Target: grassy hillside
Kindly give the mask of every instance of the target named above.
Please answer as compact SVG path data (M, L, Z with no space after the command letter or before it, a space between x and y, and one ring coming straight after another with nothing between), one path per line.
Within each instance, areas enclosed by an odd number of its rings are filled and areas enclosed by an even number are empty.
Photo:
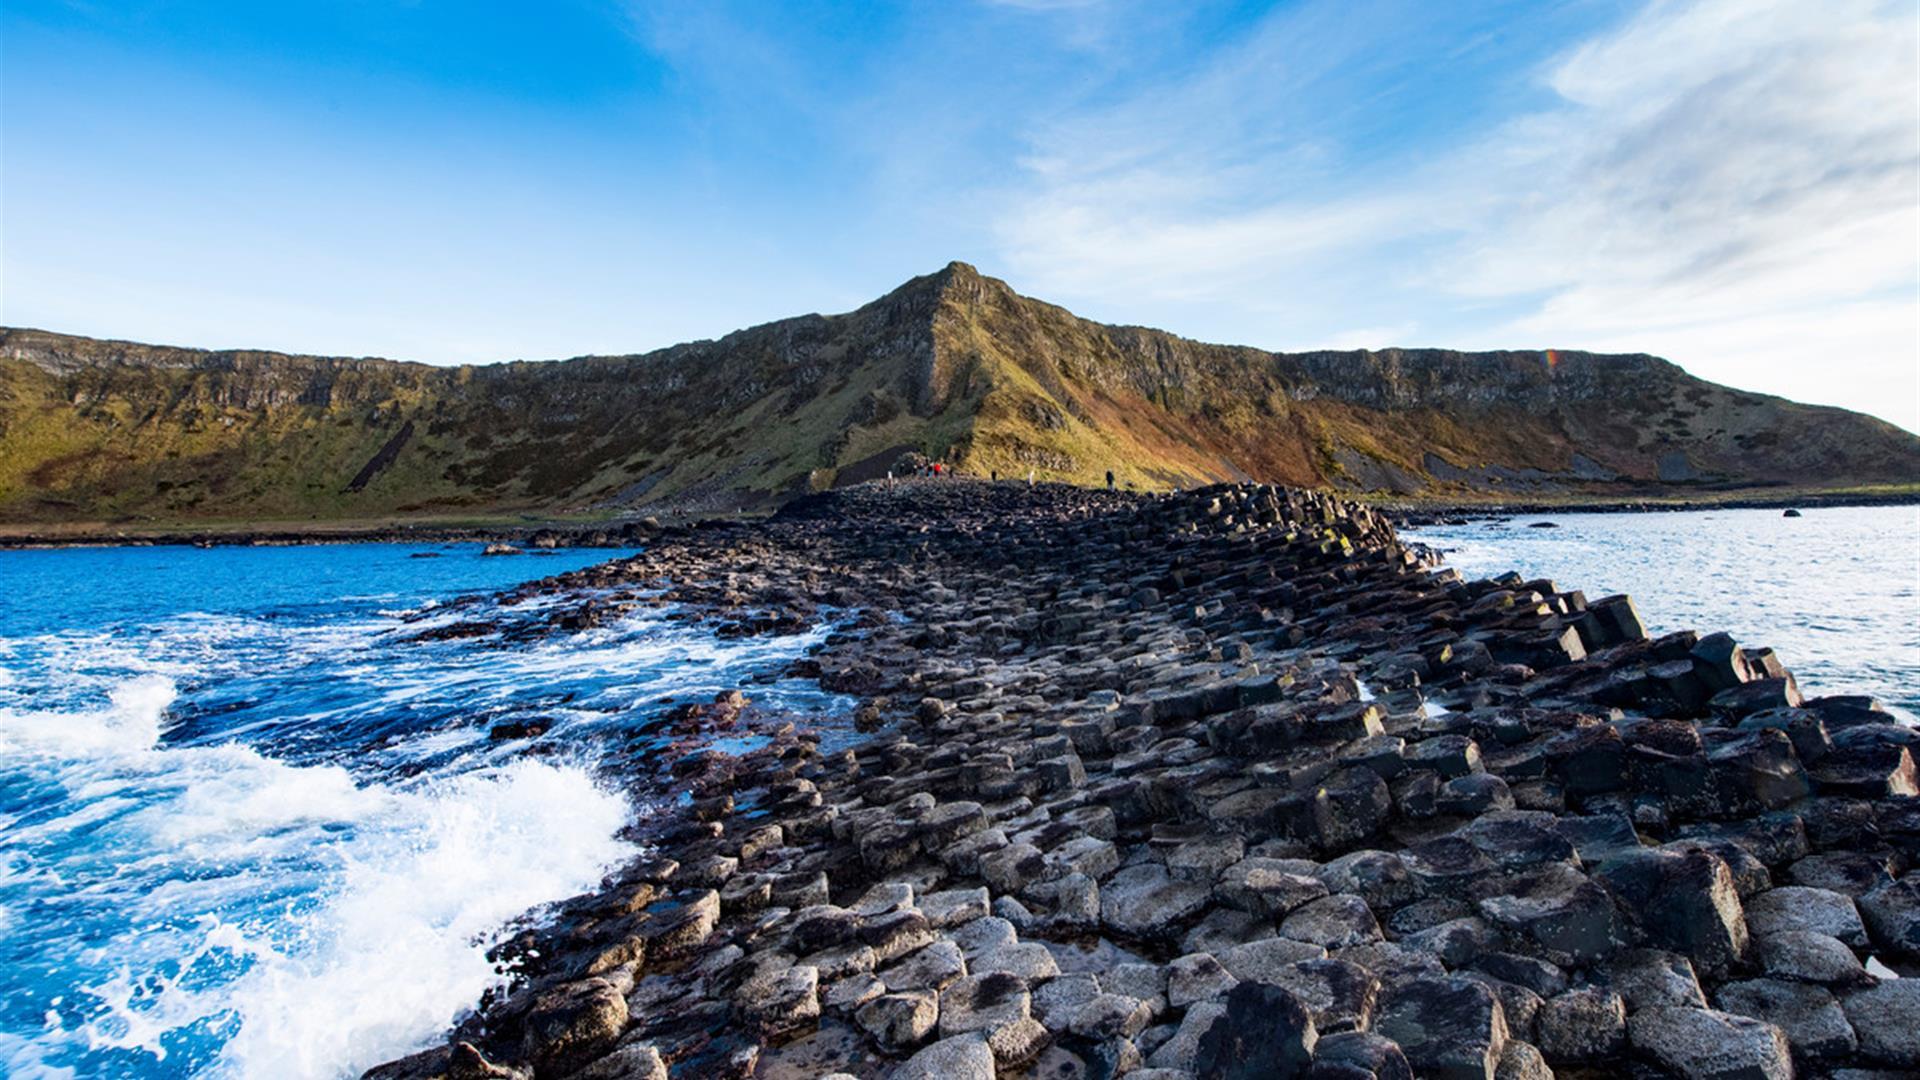
M967 472L1100 483L1109 468L1124 482L1147 488L1239 477L1405 495L1496 499L1901 484L1920 481L1920 438L1866 416L1717 387L1654 357L1410 350L1284 354L1194 342L1154 330L1090 323L956 263L846 315L798 317L644 355L447 368L389 361L192 350L87 339L32 330L0 330L0 523L362 519L455 514L608 514L661 505L707 509L765 506L810 488L876 476L906 450L946 457Z

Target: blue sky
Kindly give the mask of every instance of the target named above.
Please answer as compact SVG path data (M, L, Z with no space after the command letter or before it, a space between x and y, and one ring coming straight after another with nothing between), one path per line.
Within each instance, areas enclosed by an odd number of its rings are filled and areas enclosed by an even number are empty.
M1731 385L1859 408L1920 430L1920 119L1916 119L1916 14L1907 0L1594 0L1464 3L1362 0L1268 4L1097 0L973 0L891 5L553 0L538 5L418 0L253 3L6 0L0 22L0 321L99 336L455 362L642 350L800 312L845 310L956 258L1087 316L1268 348L1422 345L1651 351Z

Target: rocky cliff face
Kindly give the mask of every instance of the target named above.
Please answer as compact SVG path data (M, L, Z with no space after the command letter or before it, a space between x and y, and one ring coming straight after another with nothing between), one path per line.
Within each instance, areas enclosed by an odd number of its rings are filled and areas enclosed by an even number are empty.
M634 508L659 503L718 508L769 504L810 489L879 476L906 451L947 457L969 472L1099 483L1110 468L1123 482L1154 487L1236 478L1405 494L1597 494L1724 487L1909 483L1920 477L1920 439L1869 417L1751 394L1700 381L1656 357L1431 350L1282 354L1195 342L1155 330L1090 323L956 263L848 314L793 318L643 355L458 367L243 351L216 352L87 339L33 330L0 330L0 517L14 522L321 518Z

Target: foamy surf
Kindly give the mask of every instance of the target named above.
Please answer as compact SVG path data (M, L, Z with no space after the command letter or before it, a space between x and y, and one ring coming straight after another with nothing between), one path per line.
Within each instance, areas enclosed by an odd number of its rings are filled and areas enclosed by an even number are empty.
M68 812L10 833L5 846L53 877L113 906L123 925L83 951L121 957L109 977L63 994L35 1048L35 1062L66 1043L178 1062L182 1076L321 1077L350 1075L430 1041L502 977L484 955L502 927L526 910L588 888L633 848L613 838L630 814L626 799L598 788L585 769L533 760L400 784L357 784L341 766L291 766L241 746L152 748L172 685L144 679L115 691L110 707L96 712L0 714L0 736L15 748L59 756L44 780L67 791ZM181 1046L204 1034L225 1035L217 1052L202 1059ZM28 1071L29 1056L24 1045L9 1053Z
M530 564L460 555L413 561L408 546L341 548L32 552L34 573L8 578L23 563L0 560L0 595L21 599L0 629L0 837L0 1075L11 1077L339 1077L431 1045L501 977L484 955L510 924L545 904L588 889L633 850L615 838L633 811L625 797L597 788L593 771L604 746L630 752L661 704L753 683L756 700L821 711L846 706L809 683L762 683L827 632L726 642L648 611L592 631L502 649L495 641L406 642L423 625L389 613L447 607L445 618L473 618L476 608L442 600L512 585ZM503 722L545 729L546 755L528 756L528 739L493 735ZM564 553L537 564L544 574L606 558L605 553Z

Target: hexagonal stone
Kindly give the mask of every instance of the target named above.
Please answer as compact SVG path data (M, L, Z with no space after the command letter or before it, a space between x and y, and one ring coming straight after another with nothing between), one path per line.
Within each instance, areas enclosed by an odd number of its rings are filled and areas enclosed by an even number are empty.
M1553 827L1556 820L1552 814L1523 811L1506 811L1483 814L1457 833L1502 867L1518 868L1550 863L1578 864L1578 856L1572 843Z
M1222 870L1213 891L1223 905L1264 918L1281 918L1300 906L1330 894L1327 885L1313 874L1314 865L1303 860L1284 860L1249 857Z
M1279 968L1261 981L1280 986L1292 993L1309 1009L1317 1030L1326 1034L1363 1030L1370 1026L1378 1001L1380 982L1370 971L1350 962L1332 959L1303 960Z
M1555 1074L1540 1051L1530 1043L1517 1039L1510 1039L1504 1048L1495 1073L1496 1080L1555 1080Z
M1221 1002L1201 1002L1189 1008L1174 1034L1148 1055L1148 1065L1155 1069L1172 1069L1191 1074L1195 1067L1200 1041L1216 1020L1226 1013L1226 1005Z
M1442 779L1449 779L1480 771L1482 767L1480 750L1475 740L1463 735L1443 735L1408 743L1403 755L1408 767L1415 770L1426 769L1438 773Z
M887 988L880 980L870 974L858 973L833 983L821 998L824 1007L837 1013L851 1012L884 994Z
M1614 894L1621 911L1642 930L1650 944L1674 949L1688 955L1700 969L1718 975L1745 958L1749 942L1740 898L1726 863L1718 856L1702 851L1677 852L1663 849L1636 851L1619 855L1602 866L1595 876Z
M1763 1021L1717 1010L1677 1007L1657 1007L1636 1012L1628 1019L1629 1038L1633 1049L1678 1076L1708 1080L1792 1080L1794 1074L1788 1041L1781 1029Z
M1540 869L1487 885L1493 894L1479 900L1476 907L1488 921L1532 943L1545 958L1557 964L1578 967L1603 958L1619 946L1621 935L1612 896L1568 863L1548 863Z
M1182 936L1179 947L1183 953L1202 952L1216 953L1227 948L1273 936L1272 921L1227 907L1218 907L1211 910Z
M942 1039L921 1050L891 1074L891 1080L995 1080L997 1073L995 1057L985 1038L977 1032Z
M876 973L890 991L903 991L927 989L937 991L969 972L960 947L952 940L937 940Z
M1207 953L1195 953L1177 958L1169 964L1166 994L1169 1004L1175 1008L1184 1008L1196 1002L1216 999L1223 996L1237 984L1238 980L1213 956Z
M939 1013L937 992L930 990L915 990L885 994L870 1001L856 1012L856 1023L886 1050L897 1052L918 1044L935 1029Z
M1620 1054L1626 1044L1626 1012L1624 998L1612 991L1589 987L1570 990L1545 1000L1536 1019L1538 1047L1548 1061L1576 1063L1612 1060Z
M1040 849L1031 844L1014 843L982 855L979 859L979 875L994 891L1002 893L1015 893L1031 883L1042 880L1056 872L1047 862Z
M1493 811L1511 810L1514 806L1514 799L1505 780L1487 773L1470 773L1447 781L1440 788L1435 801L1435 812L1448 815L1471 816Z
M1144 863L1121 869L1102 885L1101 892L1101 918L1110 931L1135 939L1175 938L1183 926L1201 913L1211 896L1207 886L1173 879L1163 865Z
M932 893L920 897L918 907L934 929L943 929L959 925L988 914L990 909L991 895L985 887L955 889Z
M1630 1012L1652 1007L1669 1006L1707 1008L1707 1003L1696 972L1690 960L1679 954L1657 949L1630 949L1616 955L1599 969L1607 985L1622 995Z
M1371 910L1362 899L1356 896L1342 894L1322 898L1300 907L1287 916L1280 926L1281 936L1333 949L1379 940L1381 936L1380 928Z
M1199 1040L1195 1057L1195 1075L1215 1080L1270 1080L1304 1076L1311 1065L1318 1037L1309 1009L1294 996L1280 987L1255 983L1239 984L1227 995L1225 1012L1212 1023Z
M1859 898L1858 907L1875 944L1897 955L1910 959L1920 959L1920 873L1910 873L1899 880L1878 885Z
M1877 986L1846 994L1842 1000L1843 1009L1858 1038L1861 1055L1882 1064L1907 1068L1920 1068L1920 980L1902 978L1884 981Z
M980 952L969 964L970 970L977 975L996 973L1010 974L1029 982L1051 979L1060 973L1057 961L1050 950L1040 942L1021 942Z
M1503 1010L1490 987L1463 977L1416 978L1388 988L1383 995L1374 1030L1398 1043L1417 1074L1451 1080L1487 1080L1494 1074L1509 1035Z
M1222 871L1242 860L1245 852L1245 842L1239 835L1228 833L1201 837L1181 844L1168 854L1166 862L1170 873L1176 878L1206 884L1214 882Z
M1397 1043L1374 1032L1347 1031L1324 1034L1315 1046L1314 1066L1309 1074L1310 1080L1414 1080L1414 1073Z
M1067 973L1059 976L1031 989L1031 1013L1047 1027L1055 1031L1063 1030L1077 1010L1088 1001L1102 992L1100 979L1090 973Z
M1110 968L1099 977L1099 985L1103 991L1136 998L1147 1002L1156 1017L1168 1007L1165 998L1167 979L1166 967L1153 963L1127 963Z
M1853 951L1837 939L1822 933L1789 930L1754 938L1752 951L1759 968L1769 976L1797 981L1840 986L1861 984L1869 978Z
M596 977L555 987L537 994L523 1022L522 1054L527 1058L541 1061L545 1066L564 1071L581 1065L609 1050L625 1028L629 1015L625 999L609 980Z
M1853 947L1864 947L1869 943L1866 930L1853 899L1846 895L1827 889L1787 885L1759 893L1745 902L1745 917L1751 934L1755 936L1793 930L1812 931L1830 935Z
M1141 1032L1152 1022L1153 1011L1149 1004L1141 999L1118 994L1102 993L1096 995L1081 1005L1073 1014L1066 1026L1075 1035L1092 1040L1130 1039Z
M1815 1060L1833 1060L1851 1056L1858 1045L1855 1034L1838 1001L1823 987L1774 979L1757 979L1726 984L1715 993L1716 1003L1722 1010L1747 1016L1773 1024L1783 1030L1796 1054Z
M949 936L962 950L967 959L972 960L985 953L999 948L1017 943L1018 935L1011 922L998 916L991 915L978 918L952 929Z
M971 975L951 983L939 993L939 1028L942 1038L973 1031L989 1031L1029 1017L1031 1000L1025 980L1002 972L982 975Z
M1343 855L1310 872L1324 883L1330 892L1358 895L1377 911L1387 911L1421 899L1426 890L1399 855L1385 851L1363 850Z

